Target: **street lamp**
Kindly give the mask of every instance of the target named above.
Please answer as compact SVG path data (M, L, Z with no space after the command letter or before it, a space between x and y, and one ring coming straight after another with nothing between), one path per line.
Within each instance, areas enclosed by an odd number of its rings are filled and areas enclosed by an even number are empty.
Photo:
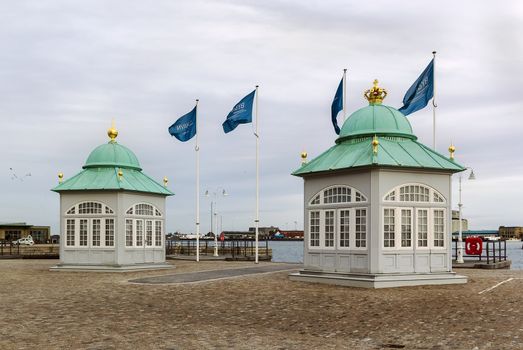
M214 234L214 251L213 256L217 257L218 255L218 247L217 236L218 226L216 209L218 193L219 193L224 197L229 195L228 194L224 188L217 188L216 191L212 192L212 193L208 190L205 191L205 196L210 198L212 194L211 205L211 230ZM220 190L221 189L221 194ZM214 208L213 206L214 203Z
M461 197L462 188L461 183L462 185L462 175L460 172L459 179L459 201L458 205L459 211L459 224L458 247L456 260L456 263L460 263L460 264L464 263L463 254L464 256L464 251L462 233L462 195ZM470 174L468 178L470 180L475 180L476 178L474 172L472 168L467 167L465 171L470 169Z

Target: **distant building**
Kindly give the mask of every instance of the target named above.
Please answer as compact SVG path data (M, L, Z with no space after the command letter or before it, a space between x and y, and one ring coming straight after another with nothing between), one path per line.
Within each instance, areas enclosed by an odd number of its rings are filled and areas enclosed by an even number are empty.
M249 239L254 238L255 232L253 231L224 231L222 232L223 234L225 239L243 239L247 238Z
M280 229L277 227L272 226L268 227L259 227L258 229L259 237L261 238L265 238L269 237L277 232ZM249 231L253 233L253 235L255 231L255 227L249 227Z
M464 230L463 232L462 230L462 235L463 239L470 236L476 236L484 238L498 238L499 234L498 230ZM459 231L456 231L452 233L452 238L454 239L458 238L459 234Z
M459 231L459 211L455 210L452 210L452 232L456 232ZM463 218L462 219L462 231L467 231L468 229L468 220Z
M304 231L302 230L278 230L275 234L275 235L278 234L284 238L289 239L303 239L304 237Z
M0 241L5 241L10 242L22 238L29 236L32 236L34 242L38 244L41 243L49 243L51 234L50 231L50 226L36 226L30 225L24 222L19 223L10 223L0 224Z
M501 238L508 239L512 239L523 240L523 227L517 226L512 227L500 226L499 229L499 234Z

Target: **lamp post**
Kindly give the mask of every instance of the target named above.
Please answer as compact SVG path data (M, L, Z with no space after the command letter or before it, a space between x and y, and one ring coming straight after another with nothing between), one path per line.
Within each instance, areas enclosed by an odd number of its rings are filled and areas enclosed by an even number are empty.
M214 251L213 256L217 257L218 255L218 247L217 234L218 228L217 215L216 211L218 194L220 189L221 189L221 195L225 197L225 196L229 196L225 189L221 188L217 188L216 191L212 192L212 193L208 190L205 191L205 196L210 198L212 194L211 205L211 230L214 234Z
M459 201L458 205L459 211L459 226L458 245L456 261L456 263L464 263L464 259L463 258L464 252L462 232L462 205L463 207L461 194L462 192L462 174L460 174L459 177ZM473 169L467 167L466 170L470 170L469 180L475 180L475 175Z

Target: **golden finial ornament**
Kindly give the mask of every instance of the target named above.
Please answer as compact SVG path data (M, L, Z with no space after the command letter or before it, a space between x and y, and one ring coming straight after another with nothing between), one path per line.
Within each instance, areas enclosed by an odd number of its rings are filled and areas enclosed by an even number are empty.
M372 141L373 153L376 155L378 152L379 141L376 135L375 135Z
M117 174L118 176L118 180L121 181L123 176L123 171L120 169L119 169Z
M454 160L454 153L456 149L454 145L452 144L451 144L448 149L450 154L450 159L453 160Z
M373 83L373 88L369 89L364 92L364 96L369 102L369 104L381 104L383 100L387 95L387 91L383 88L378 87L378 81L376 78Z
M308 155L306 151L302 151L300 157L301 155L301 160L302 164L306 164L307 162L307 157Z
M168 183L168 178L166 177L163 178L164 187L167 187Z
M59 172L61 173L58 173L58 177L60 185L63 181L63 177L64 177L63 173Z
M118 132L116 128L115 127L114 118L112 121L111 128L108 129L107 133L110 139L110 142L115 142L116 137L118 136Z

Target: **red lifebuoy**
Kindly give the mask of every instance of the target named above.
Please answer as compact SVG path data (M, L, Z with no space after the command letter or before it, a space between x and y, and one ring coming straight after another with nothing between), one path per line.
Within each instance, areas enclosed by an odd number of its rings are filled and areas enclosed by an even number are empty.
M481 238L479 237L467 237L465 241L465 253L468 255L481 255L483 242Z

